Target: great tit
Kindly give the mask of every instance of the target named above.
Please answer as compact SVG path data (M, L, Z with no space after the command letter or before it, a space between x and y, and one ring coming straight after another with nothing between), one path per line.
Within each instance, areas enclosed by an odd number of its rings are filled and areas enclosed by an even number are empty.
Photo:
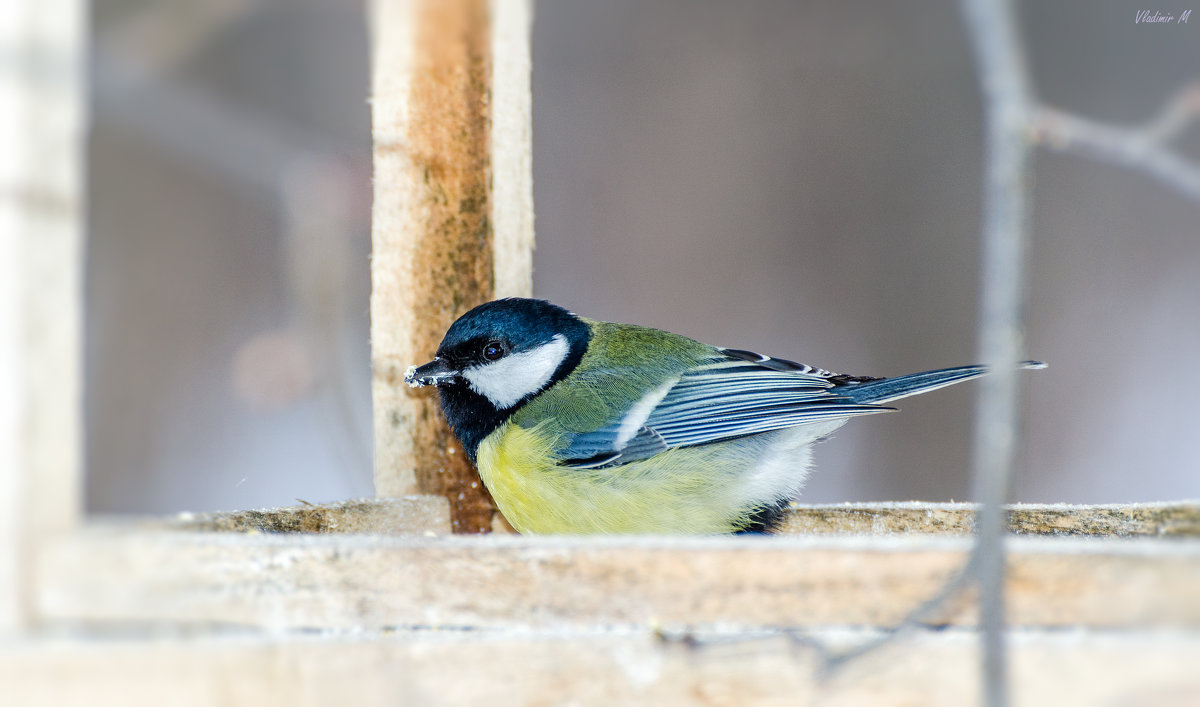
M404 380L414 387L437 385L446 418L506 519L522 533L667 533L714 534L769 531L804 484L811 464L811 444L831 434L851 417L895 410L882 404L984 375L982 366L965 366L888 378L851 376L737 349L721 348L653 328L589 320L541 299L508 298L476 306L451 325L431 362L408 370ZM1028 361L1024 368L1040 368L1044 364Z

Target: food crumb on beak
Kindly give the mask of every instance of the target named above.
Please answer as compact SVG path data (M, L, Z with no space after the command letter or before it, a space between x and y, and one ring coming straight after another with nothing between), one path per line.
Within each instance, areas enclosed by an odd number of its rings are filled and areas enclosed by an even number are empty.
M411 388L417 388L422 387L422 383L414 377L417 367L416 365L411 365L406 368L404 380Z

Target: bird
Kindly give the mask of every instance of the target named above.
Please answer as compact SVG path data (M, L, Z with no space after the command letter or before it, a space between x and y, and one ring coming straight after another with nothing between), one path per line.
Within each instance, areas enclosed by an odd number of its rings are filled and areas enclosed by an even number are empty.
M896 410L886 403L985 375L985 366L962 366L886 378L847 375L746 350L717 347L659 329L588 319L542 299L506 298L483 303L466 312L449 327L431 362L407 368L404 381L413 387L436 386L444 416L509 524L524 534L719 534L768 533L778 526L790 502L800 494L812 463L812 447L854 417ZM1043 368L1042 362L1024 361L1022 368Z

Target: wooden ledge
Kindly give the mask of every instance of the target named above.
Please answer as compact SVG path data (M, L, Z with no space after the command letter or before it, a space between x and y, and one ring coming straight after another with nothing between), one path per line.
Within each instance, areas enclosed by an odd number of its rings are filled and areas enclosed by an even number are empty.
M1200 500L1159 503L1088 505L1056 504L1016 504L1009 507L1010 532L1020 535L1084 536L1123 537L1200 536ZM928 533L958 535L973 534L977 505L965 503L939 503L905 502L814 505L792 505L781 528L780 533L885 535L896 533Z
M931 596L963 566L972 543L966 538L919 535L883 537L559 538L504 536L391 537L366 535L183 533L94 526L69 538L49 542L37 566L36 612L45 622L113 622L246 625L274 629L311 628L378 629L419 626L489 628L580 626L600 627L661 625L771 627L787 626L894 625ZM1009 540L1009 622L1015 627L1200 627L1200 541L1023 537ZM934 625L974 623L969 597L962 597L929 621Z
M449 534L448 505L443 497L418 495L393 498L351 500L339 503L204 514L184 514L163 520L146 521L151 526L188 531L216 531L282 533L370 533L394 535ZM1018 535L1118 537L1200 536L1200 500L1162 503L1095 505L1039 504L1016 504L1009 508L1011 532ZM861 534L882 535L915 533L963 536L974 532L975 504L906 502L815 505L792 504L780 529L780 534L829 535Z
M197 514L185 513L170 518L143 520L145 527L202 532L285 533L361 533L391 535L445 535L451 532L448 501L443 496L425 495L412 495L392 498L355 499L331 504L304 504L291 507Z

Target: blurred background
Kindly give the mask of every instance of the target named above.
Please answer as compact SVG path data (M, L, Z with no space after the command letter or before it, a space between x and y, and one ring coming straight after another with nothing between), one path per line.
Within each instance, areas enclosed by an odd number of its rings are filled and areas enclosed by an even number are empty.
M534 170L537 234L535 293L589 316L667 328L705 341L773 354L852 374L893 375L975 360L982 115L971 57L954 1L840 3L546 0L537 5L533 48ZM95 0L87 312L87 504L96 513L213 510L327 501L372 494L368 320L370 221L369 45L362 1L345 0ZM1200 416L1190 402L1200 390L1200 206L1138 173L1041 150L1035 164L1027 352L1052 366L1026 375L1025 438L1014 495L1020 501L1129 502L1200 497ZM1041 0L1020 5L1028 56L1041 99L1102 121L1130 124L1148 120L1181 87L1200 79L1200 20L1180 26L1134 25L1135 2ZM904 412L856 421L817 448L817 466L802 501L966 500L973 386L966 385L903 402ZM1200 125L1179 140L1180 152L1200 161Z

